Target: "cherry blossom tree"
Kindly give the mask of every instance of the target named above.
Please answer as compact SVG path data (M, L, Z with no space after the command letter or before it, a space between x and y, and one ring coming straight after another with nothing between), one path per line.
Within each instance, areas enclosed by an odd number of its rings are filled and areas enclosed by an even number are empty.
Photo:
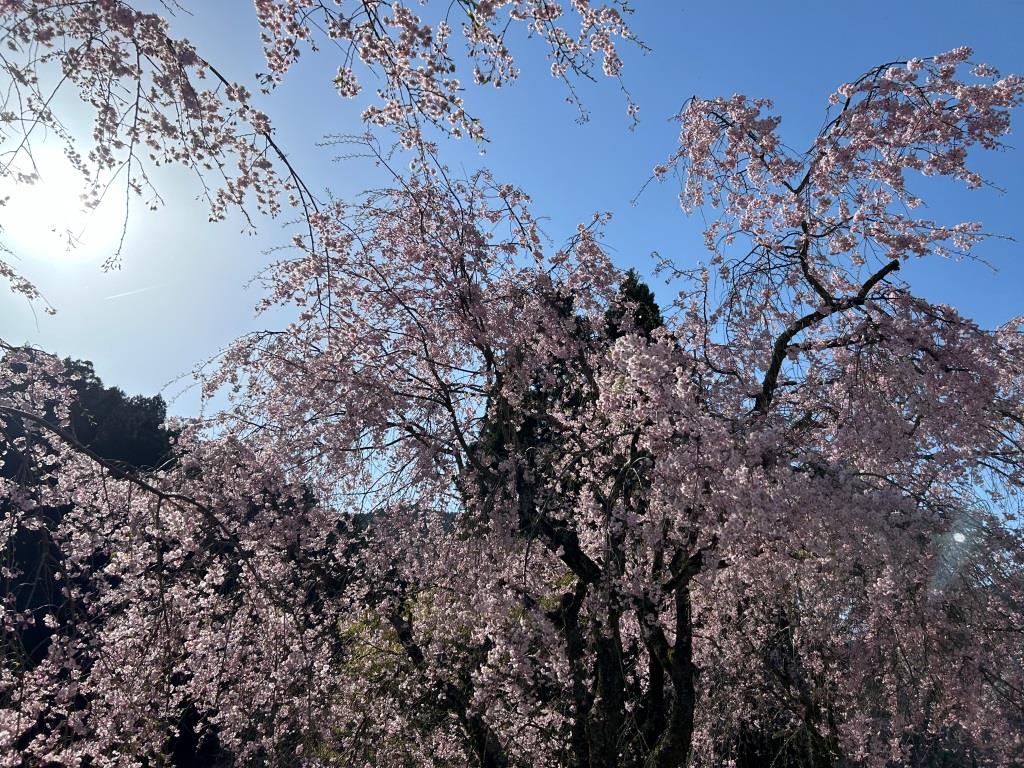
M977 223L939 223L917 215L919 176L942 176L978 187L971 151L998 148L1024 95L1024 81L969 62L969 49L879 66L835 92L829 120L804 153L789 150L767 100L692 99L679 115L680 144L654 176L681 178L683 207L711 210L707 266L661 265L680 291L665 313L635 276L618 271L600 245L605 216L583 223L561 249L548 248L526 193L481 171L460 180L448 174L426 129L479 136L452 75L446 21L427 24L401 5L258 2L272 88L320 27L345 53L336 88L358 97L361 66L382 74L386 84L364 118L394 130L414 161L406 171L371 137L364 142L390 180L357 200L320 202L310 195L246 94L169 33L165 20L117 3L5 3L8 36L30 63L8 71L34 95L47 60L57 62L101 115L89 168L135 167L139 147L219 178L210 182L214 216L252 196L271 213L291 194L304 219L293 254L267 270L264 308L292 307L291 324L240 338L206 374L207 391L227 390L233 402L213 423L179 423L173 461L140 473L90 451L67 426L74 390L58 360L10 346L3 363L10 383L0 404L8 459L27 471L4 478L3 536L40 525L40 508L68 508L52 532L69 609L43 618L53 630L45 658L31 662L6 652L0 679L0 755L7 764L129 765L185 760L183 743L212 745L235 764L560 766L805 765L1018 765L1024 762L1024 556L1019 503L1024 467L1024 347L1019 320L992 331L914 294L897 276L907 259L969 256L985 237ZM588 74L597 54L607 75L620 72L612 38L629 36L621 9L519 2L457 4L478 80L500 83L516 73L502 34L506 20L524 23L550 46L554 75ZM5 639L35 619L4 605ZM557 24L571 11L582 23L577 36ZM57 124L37 98L31 119ZM117 102L115 81L142 95ZM200 92L192 81L205 75L220 85Z

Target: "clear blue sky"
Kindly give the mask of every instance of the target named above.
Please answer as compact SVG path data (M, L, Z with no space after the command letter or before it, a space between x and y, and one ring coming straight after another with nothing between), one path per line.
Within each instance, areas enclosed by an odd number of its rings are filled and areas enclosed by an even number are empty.
M699 219L687 219L677 207L673 184L650 186L635 206L629 205L651 172L676 146L676 126L668 120L688 97L745 93L774 99L788 144L804 146L822 122L827 95L839 84L884 61L937 53L965 43L975 48L975 57L1008 72L1024 73L1024 0L967 3L925 0L897 3L722 2L678 3L665 0L637 0L634 27L652 52L626 51L625 79L641 109L641 125L630 132L622 98L612 81L581 88L592 120L580 126L560 84L548 77L546 61L523 56L523 77L509 89L471 89L466 98L487 127L492 140L483 158L470 143L447 143L441 150L451 167L469 172L484 163L502 180L521 185L534 197L537 211L551 218L545 228L557 244L595 210L615 213L605 240L619 264L649 272L654 251L693 263L703 258ZM153 214L138 206L131 216L122 270L101 272L102 248L55 259L31 240L19 243L22 269L37 282L59 312L54 318L36 314L20 300L7 298L0 309L0 336L12 342L26 341L65 355L93 360L102 379L134 393L177 395L189 381L165 385L217 351L241 332L269 323L252 319L259 288L243 288L248 279L271 258L264 251L287 240L279 225L268 221L255 236L242 234L239 220L209 226L194 183L181 173L162 175L167 206ZM976 264L923 263L903 272L928 297L954 304L989 327L1024 312L1024 140L1024 114L1017 114L1018 129L1008 142L1021 148L977 159L977 165L1007 193L936 187L928 213L941 220L981 220L988 230L1017 240L988 240L977 253L999 271ZM292 160L314 186L348 196L374 184L373 172L362 166L328 163L334 151L314 146L324 133L359 131L355 108L335 97L330 82L337 65L327 50L304 61L265 105ZM251 3L240 0L185 3L196 15L179 17L174 26L232 78L246 82L262 65ZM194 389L171 400L172 413L196 414L199 400ZM524 41L525 47L540 53L539 43Z

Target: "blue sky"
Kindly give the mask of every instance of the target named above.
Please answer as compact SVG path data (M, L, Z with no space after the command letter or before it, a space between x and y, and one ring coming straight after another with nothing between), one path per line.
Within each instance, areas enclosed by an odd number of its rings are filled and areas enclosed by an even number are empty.
M1024 73L1024 1L980 2L825 3L781 2L676 3L665 0L637 0L633 27L652 51L625 50L624 78L640 108L641 125L630 131L621 94L611 80L586 85L580 90L592 119L580 125L561 85L549 77L544 59L522 55L522 78L508 89L471 89L466 100L487 127L491 140L483 157L471 142L447 142L441 156L459 173L487 165L500 180L518 184L534 197L536 211L550 218L544 227L556 244L596 210L615 214L604 241L619 264L650 272L653 251L693 264L703 258L700 217L687 219L678 208L674 184L650 185L634 207L631 203L655 166L676 145L676 126L669 120L688 97L742 93L774 99L788 145L805 146L822 122L827 96L837 85L884 61L932 54L965 44L975 48L975 57L1008 72ZM273 257L265 251L288 240L279 222L263 222L257 235L243 234L240 220L209 225L194 182L181 172L166 171L159 176L167 206L152 214L139 205L131 212L122 269L109 273L99 268L111 245L98 235L94 247L56 256L50 239L15 232L22 270L37 282L59 313L44 317L19 299L7 298L0 309L0 336L12 342L29 342L61 354L93 360L102 379L134 393L164 392L173 414L195 415L200 399L187 378L170 384L246 330L273 323L252 318L259 291L244 284ZM926 297L953 304L989 327L1024 312L1024 204L1024 126L1019 125L1008 152L976 157L976 165L1006 193L988 189L970 192L941 183L920 188L930 204L927 214L944 221L980 220L988 230L1017 240L989 239L977 253L997 271L976 263L920 262L902 272ZM366 166L328 162L337 151L315 146L324 134L358 132L357 105L339 100L330 85L337 63L329 50L305 59L263 104L277 127L279 141L311 185L347 197L375 184L374 171ZM173 26L232 78L249 83L262 62L252 6L244 0L184 3L195 15L178 17ZM519 52L544 55L539 42L524 40Z

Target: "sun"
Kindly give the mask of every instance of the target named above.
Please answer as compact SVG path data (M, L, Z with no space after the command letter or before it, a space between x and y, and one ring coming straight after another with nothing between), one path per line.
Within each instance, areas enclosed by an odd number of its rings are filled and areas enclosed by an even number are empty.
M97 207L89 209L83 201L82 194L86 189L86 180L59 148L51 144L41 143L33 147L32 155L39 179L33 183L16 183L10 178L0 179L0 199L7 198L0 208L0 242L21 258L43 260L104 260L114 255L120 242L125 223L125 197L115 184ZM32 169L28 159L23 156L17 170L25 171Z

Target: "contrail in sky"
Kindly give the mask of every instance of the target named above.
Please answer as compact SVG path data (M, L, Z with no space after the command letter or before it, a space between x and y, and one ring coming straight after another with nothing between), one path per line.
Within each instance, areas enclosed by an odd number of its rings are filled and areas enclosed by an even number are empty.
M134 295L155 289L160 285L153 285L124 292L104 297L103 300L111 300Z

